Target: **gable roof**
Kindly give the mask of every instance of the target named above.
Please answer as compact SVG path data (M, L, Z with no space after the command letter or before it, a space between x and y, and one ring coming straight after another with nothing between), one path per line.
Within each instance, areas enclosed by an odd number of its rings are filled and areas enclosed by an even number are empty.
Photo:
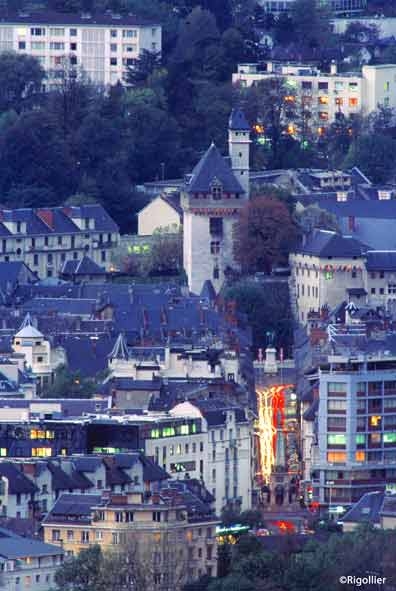
M36 540L20 536L4 528L0 528L0 556L10 560L15 559L29 557L36 557L54 555L60 555L64 553L63 549L58 546L52 545Z
M38 490L36 486L31 482L29 478L22 473L21 470L10 462L0 462L0 476L5 477L8 481L8 490L10 494L30 494L34 493Z
M354 504L347 512L342 519L343 522L362 523L379 523L380 519L380 513L383 503L385 493L381 491L376 491L364 494L357 503Z
M305 245L298 250L304 254L320 257L337 257L341 258L354 257L359 257L369 248L358 240L350 236L344 236L332 231L322 230L315 230L308 239Z
M62 269L61 273L65 275L102 275L106 272L104 268L100 266L96 263L89 257L85 255L82 259L78 260L70 260L65 262Z
M211 192L212 185L215 181L221 183L224 192L244 194L244 190L235 176L228 162L223 157L213 142L204 155L195 167L192 172L191 178L186 186L186 191L190 193L207 193Z

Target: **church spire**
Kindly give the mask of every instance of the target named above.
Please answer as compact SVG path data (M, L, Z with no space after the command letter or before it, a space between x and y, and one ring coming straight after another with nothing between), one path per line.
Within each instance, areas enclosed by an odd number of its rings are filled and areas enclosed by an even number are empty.
M114 346L111 352L108 356L111 360L115 359L128 361L129 357L128 347L124 336L120 333L117 338L115 342Z

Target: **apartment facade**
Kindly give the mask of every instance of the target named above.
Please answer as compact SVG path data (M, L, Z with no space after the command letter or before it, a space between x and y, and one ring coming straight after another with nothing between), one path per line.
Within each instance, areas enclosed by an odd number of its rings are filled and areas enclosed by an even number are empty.
M56 87L62 79L63 73L74 69L84 74L95 84L107 86L124 80L129 67L133 67L143 50L157 53L161 52L161 26L156 23L145 22L133 16L122 16L109 14L93 15L87 13L81 15L42 11L33 13L22 12L5 16L0 22L0 51L14 51L20 54L29 54L36 58L47 73L46 86L50 89Z
M360 12L366 8L367 4L367 0L328 0L327 4L330 9L335 13L352 12ZM259 4L264 8L266 12L277 14L284 12L288 12L292 11L296 0L260 0Z
M119 229L115 222L99 204L81 206L34 209L0 209L0 261L4 262L15 261L23 261L41 279L58 276L67 260L80 260L85 255L89 256L93 261L107 270L111 268L111 251L119 245Z
M310 375L318 381L319 398L316 413L315 437L310 460L313 495L313 499L324 505L347 507L358 500L363 494L377 490L396 489L396 384L395 380L396 358L395 351L389 349L390 343L377 343L376 351L369 353L339 353L328 356L328 363L319 366L316 375Z
M186 580L195 579L205 574L216 575L217 544L215 534L219 521L213 514L197 514L192 518L181 494L170 499L160 491L148 497L138 493L90 495L65 495L60 498L43 522L44 539L63 547L67 555L73 555L90 545L99 544L103 550L112 552L126 551L132 554L137 563L144 565L146 576L143 584L147 591L154 589L178 590Z
M296 105L297 112L314 135L323 135L330 124L334 122L340 114L349 117L357 115L367 115L377 109L379 105L391 108L396 108L396 64L376 65L363 65L361 72L351 73L338 72L336 63L331 64L329 73L322 72L316 67L306 64L267 62L264 67L254 64L239 64L237 72L233 74L233 83L245 87L249 87L258 83L275 77L284 79L286 88L290 90L290 94L285 98Z

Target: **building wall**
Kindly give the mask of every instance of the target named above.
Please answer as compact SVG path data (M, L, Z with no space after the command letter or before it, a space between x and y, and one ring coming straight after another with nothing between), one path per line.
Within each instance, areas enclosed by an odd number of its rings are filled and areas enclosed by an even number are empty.
M87 24L66 25L38 24L31 21L20 24L2 22L0 26L0 51L15 51L21 54L27 53L37 58L49 76L46 85L50 88L59 84L60 78L59 71L66 67L76 67L84 71L93 82L104 85L113 84L122 81L129 65L133 64L143 50L161 52L161 27L157 25L141 26L124 26L116 20L107 26L96 26L87 19ZM42 35L31 34L41 29Z
M322 258L298 253L290 254L291 276L291 283L296 316L300 322L306 323L308 312L313 311L320 311L323 305L328 305L330 309L333 309L347 298L347 288L359 288L364 287L364 268L363 259L343 258Z
M389 64L387 65L380 65L374 66L366 65L362 67L363 83L362 91L363 111L365 115L377 109L379 105L394 109L396 106L396 64Z
M180 226L180 216L176 210L165 201L159 197L154 200L138 213L138 234L142 236L151 235L160 228L164 228L166 227L172 229L172 232L177 232Z
M5 584L0 587L6 591L49 591L55 588L55 574L61 564L60 556L45 556L40 558L32 558L29 565L26 561L22 561L17 565L15 560L7 561L7 570L2 572L2 580Z
M80 259L87 255L99 265L109 270L111 266L111 250L117 247L119 240L119 233L102 233L86 230L85 232L69 234L64 234L45 236L40 235L32 236L21 234L9 236L0 240L0 261L22 261L42 279L52 276L57 276L67 260Z

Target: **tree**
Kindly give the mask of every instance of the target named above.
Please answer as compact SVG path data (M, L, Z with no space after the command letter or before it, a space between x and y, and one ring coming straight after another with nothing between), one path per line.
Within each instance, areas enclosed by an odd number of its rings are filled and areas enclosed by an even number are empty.
M35 99L41 96L42 88L42 83L45 76L44 70L35 58L24 54L19 55L12 52L3 52L0 56L0 112L4 112L10 109L14 110L18 113L22 111L25 106L31 107Z
M256 124L255 128L259 137L264 139L264 146L255 149L265 150L268 154L268 166L272 168L282 168L285 164L290 147L290 140L293 141L291 137L298 119L295 90L282 77L269 77L246 90L242 88L241 99L244 105L244 110L248 120ZM257 140L253 145L257 145Z
M313 204L306 207L301 210L297 210L294 217L300 229L302 234L309 235L315 228L334 231L339 231L337 219L335 216L326 210L321 208L317 204Z
M126 80L127 84L134 86L144 85L153 73L161 67L161 53L153 51L143 50L140 54L133 67L128 67L127 71Z
M294 322L290 306L290 297L287 283L268 283L260 284L251 280L242 280L226 290L225 299L229 301L235 301L239 311L246 316L248 324L251 328L253 333L253 349L264 348L268 345L267 333L271 331L275 336L274 346L278 348L283 347L286 356L292 350L293 340L293 330Z
M253 273L259 271L270 272L275 264L285 264L288 260L288 253L296 238L296 230L287 207L277 199L268 197L256 197L245 204L240 212L238 221L235 227L234 246L234 256L241 266L243 273Z
M358 138L351 146L344 162L344 167L349 168L353 166L358 166L363 172L367 176L375 183L383 183L389 181L395 175L394 152L396 145L395 140L388 136L383 134L365 134Z
M324 3L318 2L315 0L296 0L293 6L292 18L297 42L300 46L307 47L313 50L320 50L322 47L330 45L331 37L330 14Z
M55 580L58 588L64 591L98 591L99 586L101 579L101 571L103 560L102 553L100 547L96 545L80 551L78 555L64 562L55 575Z
M50 398L90 398L95 394L96 386L94 382L82 377L78 371L73 372L63 365L57 369L54 383L47 388L43 393L44 396Z

